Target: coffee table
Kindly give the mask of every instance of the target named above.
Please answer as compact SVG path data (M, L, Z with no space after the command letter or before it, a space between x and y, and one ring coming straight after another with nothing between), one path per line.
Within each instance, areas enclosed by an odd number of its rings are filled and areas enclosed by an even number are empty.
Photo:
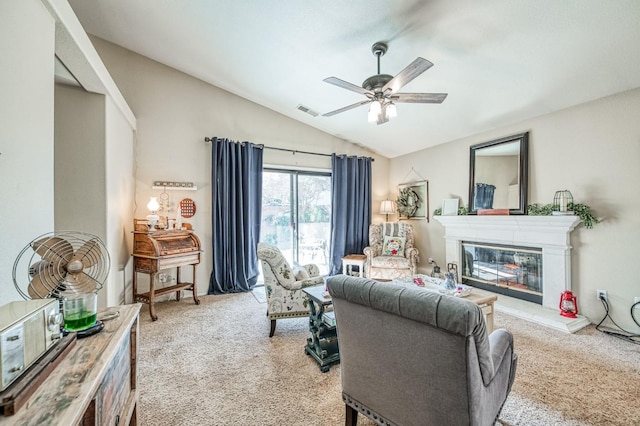
M494 328L494 319L493 315L494 311L494 303L497 299L497 295L492 293L475 288L471 288L471 293L463 297L464 299L469 300L477 304L483 312L488 333L492 332ZM442 292L443 288L440 284L444 281L433 277L427 277L423 275L417 275L413 277L406 277L399 279L394 279L392 282L406 285L411 284L429 291ZM413 278L421 278L425 285L423 286L419 286L415 284ZM455 296L447 296L450 297L457 297Z

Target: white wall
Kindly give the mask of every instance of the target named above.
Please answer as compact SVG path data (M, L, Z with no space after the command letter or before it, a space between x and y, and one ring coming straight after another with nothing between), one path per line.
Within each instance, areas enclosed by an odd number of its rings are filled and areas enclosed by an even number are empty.
M63 228L92 232L103 237L112 256L118 260L105 289L99 296L99 306L121 303L124 285L124 273L117 273L117 267L128 258L130 250L124 242L125 227L131 222L130 202L133 191L132 167L133 163L132 130L135 126L135 118L121 96L66 0L3 0L0 4L0 53L2 60L0 76L0 177L3 183L0 193L3 203L0 212L0 304L20 299L11 279L14 260L22 248L39 235ZM54 109L54 55L59 56L72 73L87 87L101 94L92 94L76 89L63 88L57 107L70 108L67 112ZM60 136L59 157L54 159L54 110L65 118L55 127ZM54 179L66 189L56 193ZM117 158L105 167L105 155ZM113 211L125 206L118 217L113 217ZM20 272L25 282L29 280L26 270ZM64 141L66 135L73 136L72 140Z
M104 241L111 258L111 266L104 288L99 293L99 306L114 306L125 302L125 288L128 276L123 272L130 259L131 248L127 244L130 238L134 184L133 171L133 132L128 122L109 96L87 92L80 88L57 85L55 103L55 226L56 230L70 230L87 232L98 236Z
M80 231L94 234L105 240L106 225L104 220L106 205L104 193L105 183L105 167L104 163L105 141L105 95L89 93L80 88L60 85L56 85L55 100L55 229L59 231Z
M0 4L0 55L2 62L0 69L0 189L1 206L0 213L0 304L21 299L12 282L13 263L20 250L35 237L53 230L54 223L53 144L54 84L54 51L55 21L39 0L2 0ZM25 280L26 271L21 271Z
M154 180L191 181L198 185L198 191L168 191L173 206L183 198L191 198L196 202L197 214L189 221L200 238L205 252L197 273L198 289L199 294L206 294L212 266L210 205L211 201L210 172L211 146L203 141L205 136L216 136L278 147L318 152L373 156L372 153L341 140L173 69L97 38L91 38L96 48L138 120L136 162L135 218L144 218L147 214L146 205L150 196L159 196L161 191L150 188ZM264 163L330 169L330 158L265 150ZM374 155L374 212L388 190L388 159ZM139 277L142 290L149 284L142 273ZM382 220L382 216L375 215L378 220ZM171 210L170 217L176 213Z
M133 302L130 289L132 276L126 268L131 263L132 241L133 204L135 188L134 168L135 158L134 150L135 146L133 129L119 107L113 101L111 97L106 97L106 124L105 169L107 178L105 187L106 209L103 213L106 226L106 240L107 248L111 256L111 268L107 283L105 296L107 305L114 306L125 302L129 303Z
M640 243L640 189L637 184L640 180L640 89L613 96L435 147L390 160L390 183L395 187L412 167L429 180L431 211L440 206L443 198L459 197L464 205L468 205L469 146L530 130L529 149L529 203L551 204L556 190L569 189L576 202L590 205L603 222L589 230L581 226L572 233L572 287L576 292L580 313L597 323L604 317L604 309L596 297L596 289L607 289L611 307L611 314L616 322L629 330L640 331L630 317L629 310L635 296L640 296L640 263L637 259ZM444 228L433 220L428 223L424 221L411 221L417 228L416 240L421 253L420 270L425 273L431 272L426 259L431 256L441 265L445 260Z

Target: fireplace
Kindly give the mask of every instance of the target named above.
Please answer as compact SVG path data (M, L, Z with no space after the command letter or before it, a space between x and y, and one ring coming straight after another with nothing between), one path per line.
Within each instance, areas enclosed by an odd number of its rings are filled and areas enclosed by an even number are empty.
M476 242L463 241L461 257L462 261L461 276L463 283L486 290L535 303L542 304L543 286L542 249L533 247L513 246Z
M463 243L480 244L495 247L510 247L507 251L516 252L516 248L528 256L527 250L541 252L542 279L540 280L542 305L500 294L494 306L497 310L565 332L574 332L590 324L589 320L581 315L574 319L567 318L560 315L558 307L561 293L566 290L572 290L571 269L571 254L570 233L581 220L576 216L534 216L522 215L500 216L483 216L469 215L465 216L434 216L445 228L446 263L454 263L458 265L458 270L463 274ZM537 258L526 259L528 280L536 281L539 275L534 279L534 271L537 267ZM513 261L523 263L523 258Z

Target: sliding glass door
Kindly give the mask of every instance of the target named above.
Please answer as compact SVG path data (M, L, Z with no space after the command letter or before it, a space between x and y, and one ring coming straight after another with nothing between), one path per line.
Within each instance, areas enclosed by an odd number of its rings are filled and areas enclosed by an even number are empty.
M313 263L318 265L322 274L327 274L329 269L329 250L331 207L331 173L286 170L264 169L263 176L262 220L260 240L274 245L280 249L291 265Z

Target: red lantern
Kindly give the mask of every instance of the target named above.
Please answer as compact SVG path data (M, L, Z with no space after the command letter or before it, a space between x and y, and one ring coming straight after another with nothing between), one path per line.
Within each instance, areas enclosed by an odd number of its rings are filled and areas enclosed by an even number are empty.
M570 318L577 318L578 311L577 302L576 298L570 290L566 290L562 292L559 305L560 315Z

